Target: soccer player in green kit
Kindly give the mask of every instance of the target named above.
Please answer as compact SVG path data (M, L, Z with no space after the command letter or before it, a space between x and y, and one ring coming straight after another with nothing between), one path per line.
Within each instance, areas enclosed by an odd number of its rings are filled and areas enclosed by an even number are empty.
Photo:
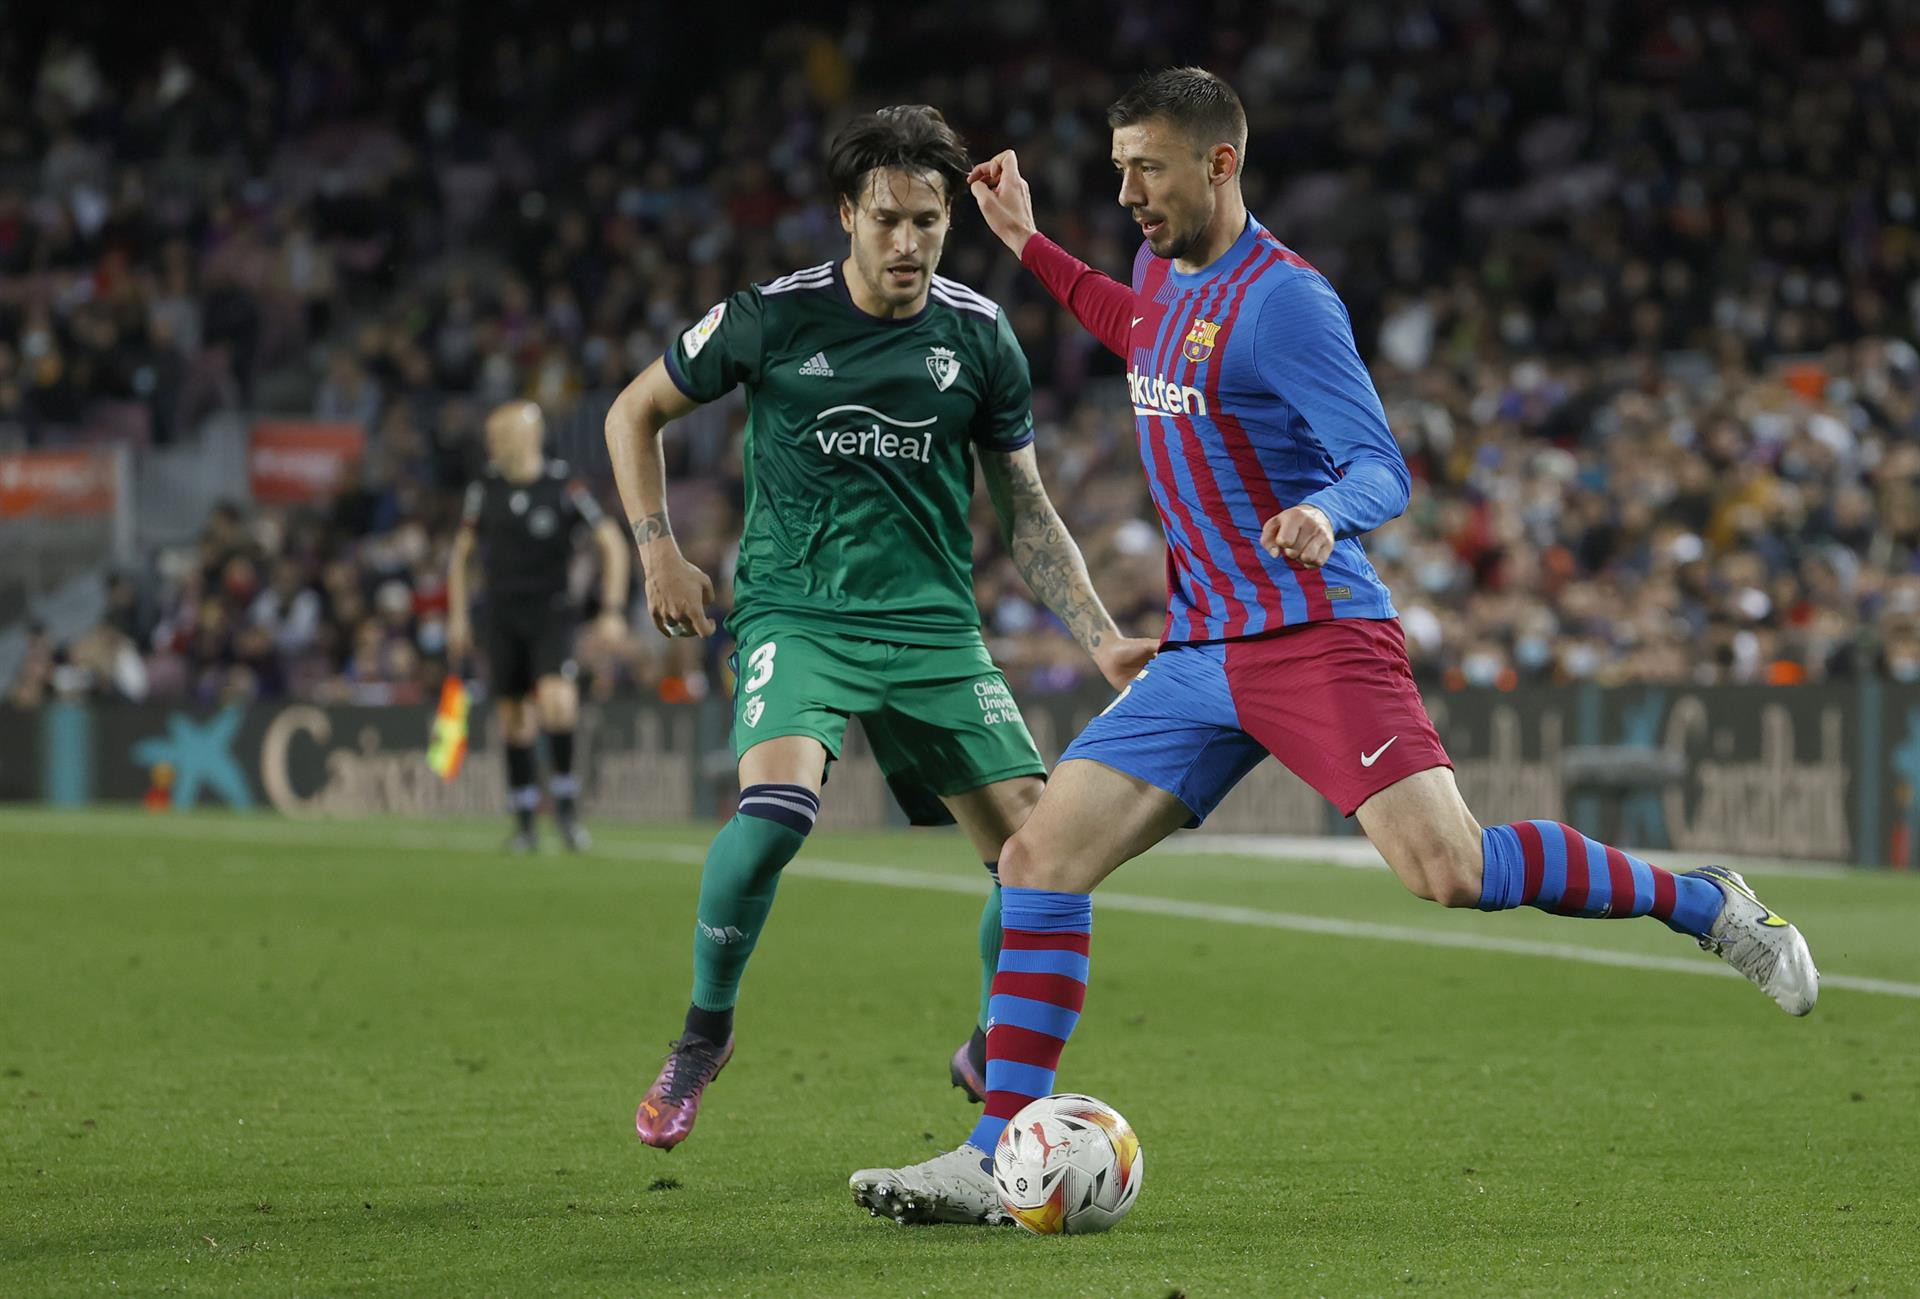
M669 421L741 384L747 386L746 514L729 628L737 649L734 737L741 789L737 812L716 835L705 862L696 924L693 995L683 1031L635 1115L644 1142L668 1150L690 1133L705 1088L733 1054L733 1010L742 973L770 912L780 870L798 851L816 820L827 763L837 755L848 717L859 716L893 792L915 822L956 819L989 869L1039 797L1044 768L1004 679L985 650L973 588L969 512L976 455L1015 565L1118 690L1154 653L1154 641L1122 637L1092 589L1082 557L1045 493L1035 463L1029 367L1001 310L978 292L934 274L970 162L962 144L935 109L904 105L854 119L834 138L827 168L851 254L737 293L715 306L619 396L605 424L613 466L644 568L648 609L667 635L711 635L712 582L680 553L667 520L660 430ZM977 1101L983 1095L984 1017L969 1044L955 1053L950 1076ZM982 998L997 961L1000 925L996 882L981 919Z

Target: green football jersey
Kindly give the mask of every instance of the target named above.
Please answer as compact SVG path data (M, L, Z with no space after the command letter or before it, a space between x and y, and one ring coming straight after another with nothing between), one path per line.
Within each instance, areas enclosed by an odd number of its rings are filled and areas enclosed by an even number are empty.
M1033 440L1030 375L1026 359L998 305L970 288L935 275L925 309L909 319L876 319L854 306L836 261L736 292L680 336L666 356L668 373L686 396L704 403L744 384L749 408L744 447L745 517L731 623L737 628L772 614L876 641L933 646L968 644L981 636L972 581L972 535L968 522L976 450L1014 451Z

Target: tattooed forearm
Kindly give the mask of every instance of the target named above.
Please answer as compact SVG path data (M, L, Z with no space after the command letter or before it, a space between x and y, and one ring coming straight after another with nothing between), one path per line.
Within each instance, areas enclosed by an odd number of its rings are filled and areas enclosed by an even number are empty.
M1090 653L1119 637L1118 629L1094 591L1083 556L1045 493L1031 447L1012 453L982 457L983 474L1015 566L1034 594L1061 619L1077 642Z
M1081 552L1043 492L1022 500L1011 524L1010 557L1034 594L1060 618L1076 641L1090 653L1119 632L1094 590Z
M1115 634L1114 624L1092 589L1082 555L1050 508L1045 517L1017 522L1012 539L1012 560L1035 595L1063 621L1077 642L1090 652L1102 645L1108 636Z
M640 519L630 520L630 525L636 544L642 546L661 537L668 536L671 532L666 511L662 510Z

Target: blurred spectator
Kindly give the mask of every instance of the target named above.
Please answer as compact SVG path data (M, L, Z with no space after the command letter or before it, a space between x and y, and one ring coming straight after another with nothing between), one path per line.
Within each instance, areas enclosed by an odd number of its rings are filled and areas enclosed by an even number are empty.
M339 698L416 697L442 648L444 548L455 494L479 469L478 412L509 395L541 400L561 453L603 470L598 421L613 392L725 293L845 248L818 176L824 142L850 111L900 99L939 104L980 151L1019 147L1043 227L1110 272L1124 273L1136 237L1114 200L1103 109L1135 69L1199 58L1239 86L1252 118L1246 184L1251 209L1335 283L1417 479L1413 508L1367 543L1400 608L1422 677L1452 685L1591 680L1789 681L1917 672L1920 581L1920 29L1905 5L1414 3L1383 6L1129 6L1111 16L1107 66L1087 59L1081 11L1015 2L993 10L1019 41L983 57L968 10L771 26L725 61L678 58L725 19L693 12L674 41L612 10L564 3L537 30L484 8L455 20L388 4L286 14L148 49L109 34L1 38L0 164L0 445L56 440L98 423L103 403L141 410L153 439L185 436L207 410L251 402L363 423L373 435L365 481L322 519L216 512L194 554L162 556L108 619L148 652L152 692L208 699L322 691ZM989 238L963 197L943 270L1002 300L1031 361L1044 472L1116 615L1133 632L1158 629L1164 577L1159 531L1139 471L1118 367ZM687 553L725 584L740 523L739 417L724 411L668 447ZM983 503L976 514L983 626L1023 690L1067 688L1092 674L1012 572ZM717 669L714 649L639 641L619 651L583 643L593 688L697 693ZM15 689L46 690L56 649L38 642Z
M16 707L32 709L38 707L49 700L52 678L56 665L55 647L45 627L39 624L30 624L27 630L28 639L26 649L7 694L7 702Z

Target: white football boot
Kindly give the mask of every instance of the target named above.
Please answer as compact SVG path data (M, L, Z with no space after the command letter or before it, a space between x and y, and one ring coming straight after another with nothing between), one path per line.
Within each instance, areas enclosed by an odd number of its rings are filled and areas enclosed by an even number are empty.
M1724 906L1708 935L1697 938L1700 948L1721 957L1765 992L1787 1013L1803 1017L1813 1009L1819 993L1819 975L1806 942L1798 929L1763 905L1739 874L1724 867L1710 866L1686 874L1711 881L1724 896Z
M953 1223L997 1226L1011 1220L1002 1208L990 1170L982 1164L988 1157L972 1146L965 1145L918 1164L898 1169L869 1169L854 1173L849 1181L855 1202L875 1216L888 1217L901 1224Z

